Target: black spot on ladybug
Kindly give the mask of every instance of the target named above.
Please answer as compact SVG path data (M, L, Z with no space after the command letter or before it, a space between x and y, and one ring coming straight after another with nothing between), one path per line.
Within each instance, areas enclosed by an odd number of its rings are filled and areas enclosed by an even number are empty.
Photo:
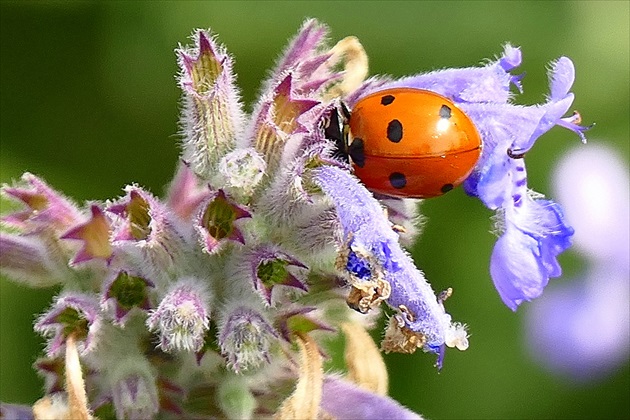
M441 118L449 119L451 116L451 109L450 107L446 105L442 105L440 109L439 114Z
M352 160L354 164L355 164L361 168L363 168L365 164L364 145L364 141L360 138L354 138L352 142L348 148L348 154Z
M447 183L449 184L444 184L441 188L441 192L444 193L446 193L450 191L454 188L453 184Z
M390 174L389 179L390 183L393 187L397 189L401 189L405 187L407 182L405 175L401 173L397 172L394 172Z
M400 142L403 136L403 127L400 121L395 119L390 121L387 128L387 138L392 142L396 143Z
M392 95L386 95L381 98L381 104L385 106L386 106L392 103L395 99L396 98Z

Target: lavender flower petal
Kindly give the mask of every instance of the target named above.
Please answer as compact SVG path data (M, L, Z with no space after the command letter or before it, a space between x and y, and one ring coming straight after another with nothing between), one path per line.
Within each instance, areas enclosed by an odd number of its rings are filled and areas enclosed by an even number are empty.
M371 419L413 419L418 420L423 418L406 408L387 396L381 396L365 390L345 380L332 376L327 376L324 380L321 403L321 409L325 412L337 419L362 419L366 420Z

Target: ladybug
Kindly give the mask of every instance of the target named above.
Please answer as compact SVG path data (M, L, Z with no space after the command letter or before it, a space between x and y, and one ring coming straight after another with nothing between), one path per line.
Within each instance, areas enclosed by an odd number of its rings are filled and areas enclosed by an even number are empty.
M481 138L471 119L448 98L430 91L411 88L392 88L371 94L359 100L349 114L343 105L338 117L346 120L337 134L329 132L352 164L355 174L371 191L388 196L418 198L428 198L442 195L460 184L470 175L480 156L482 145Z

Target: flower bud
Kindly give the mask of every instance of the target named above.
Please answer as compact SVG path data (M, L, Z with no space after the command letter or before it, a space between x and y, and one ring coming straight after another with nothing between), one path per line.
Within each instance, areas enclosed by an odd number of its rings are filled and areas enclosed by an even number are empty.
M218 337L218 342L222 353L227 361L227 366L235 372L239 373L251 369L256 369L264 363L270 363L270 347L278 338L277 334L261 313L251 308L243 306L237 306L227 310L225 316L220 322Z
M178 351L195 352L200 350L204 343L204 337L209 328L209 317L210 317L208 292L202 282L193 278L183 278L174 284L156 309L152 311L147 321L148 329L159 333L160 339L159 347L166 352Z

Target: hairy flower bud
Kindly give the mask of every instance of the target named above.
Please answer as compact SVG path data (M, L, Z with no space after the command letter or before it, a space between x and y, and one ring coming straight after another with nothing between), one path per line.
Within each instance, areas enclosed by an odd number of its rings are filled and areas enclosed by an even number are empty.
M222 353L227 361L227 366L237 373L248 370L257 368L263 364L270 362L270 347L277 339L278 335L261 313L251 308L243 306L236 306L226 310L224 318L220 320L218 342Z
M235 85L232 59L225 51L223 47L217 44L207 32L199 30L195 36L198 40L193 48L179 47L180 85L184 93L184 111L180 122L183 138L183 148L182 159L190 164L193 171L205 179L210 179L220 159L233 148L242 130L244 115L239 99L240 94Z
M199 280L192 278L183 278L171 286L170 290L162 300L156 309L152 311L147 321L148 329L159 333L160 339L159 347L167 352L178 351L196 352L202 348L205 334L209 327L209 297L205 287Z

